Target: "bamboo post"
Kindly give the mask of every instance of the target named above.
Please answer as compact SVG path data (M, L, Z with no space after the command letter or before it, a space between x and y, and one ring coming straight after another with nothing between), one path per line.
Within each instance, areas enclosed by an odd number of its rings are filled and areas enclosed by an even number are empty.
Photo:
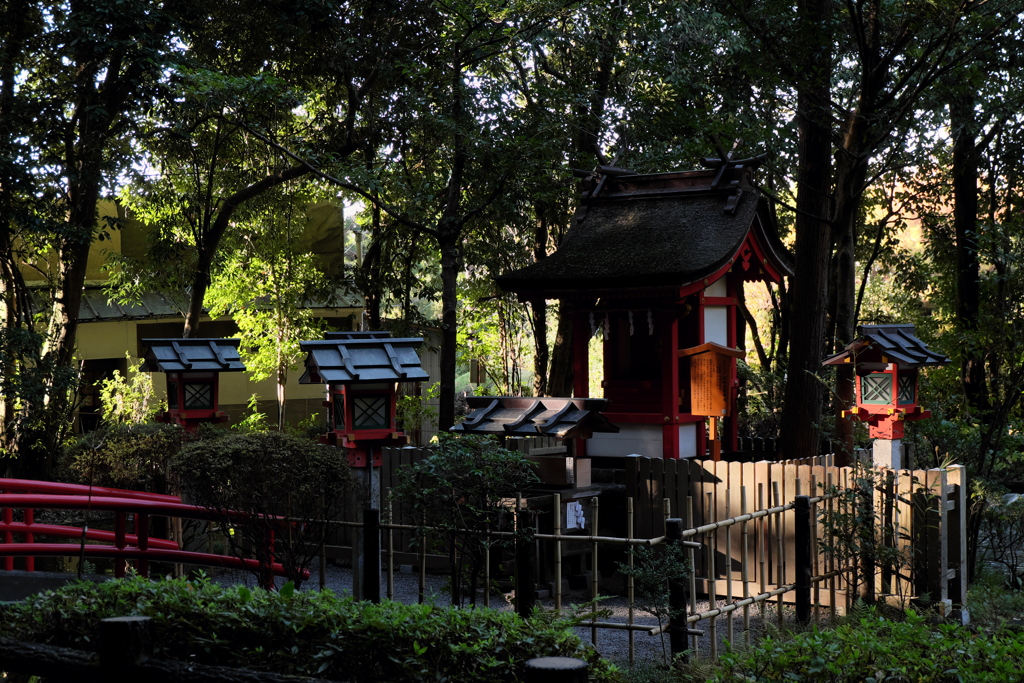
M490 608L491 566L491 538L490 521L488 520L486 524L485 532L484 575L483 587L484 595L484 606Z
M705 544L706 555L708 559L708 593L709 609L715 610L717 606L717 591L716 558L718 550L718 532L716 528L706 535L711 544ZM717 616L712 616L709 621L709 626L711 650L711 656L713 660L717 660L718 656ZM717 510L714 504L713 493L708 490L707 495L708 504L706 510L711 517L709 521L716 524L718 520Z
M599 543L595 539L592 544L591 573L591 599L593 604L591 624L596 623L597 615L597 600L599 592L598 581L598 557ZM599 499L596 497L592 499L592 514L591 535L598 536L598 525ZM596 649L598 642L598 630L595 626L591 626L591 631L592 643Z
M874 523L873 491L869 484L861 482L859 493L859 514L861 521L860 528L854 532L860 535L861 547L860 559L861 573L861 599L868 604L874 604L876 596L875 591Z
M830 616L831 621L834 622L837 616L837 602L836 585L837 578L833 573L835 569L835 553L830 552L827 556L826 563L827 570L830 575L829 582L829 594ZM826 502L826 515L829 520L833 520L835 507L833 498L829 498ZM826 476L826 489L831 493L834 489L834 475L830 471ZM834 545L834 538L829 538L829 545Z
M391 498L389 489L387 497L387 548L386 552L387 560L386 566L387 596L388 600L393 600L395 592L394 587L394 533L393 522L394 518L393 509L393 502Z
M327 533L328 524L326 519L321 523L320 544L318 552L318 584L319 590L323 591L326 587L326 555ZM325 510L327 505L321 504L321 510Z
M365 508L363 512L363 540L364 544L363 553L363 599L375 604L380 602L380 568L379 564L380 552L380 510L375 508Z
M696 574L697 573L695 548L692 546L687 546L691 569L689 599L690 597L690 608L691 614L698 614L696 598L697 591ZM695 527L694 518L694 504L693 496L688 495L686 499L687 503L687 525L691 528ZM691 643L691 648L696 652L698 645L697 634L691 634L692 638Z
M521 496L517 496L516 511L516 525L517 533L515 539L516 571L515 577L516 583L516 611L519 616L526 618L532 613L535 602L535 582L534 578L535 554L535 545L533 541L526 538L523 531L526 527L528 518L527 512L523 509Z
M810 621L811 613L811 581L812 571L811 548L811 521L809 497L805 495L798 495L795 500L794 534L795 552L795 585L796 615L799 622L806 623Z
M632 628L634 623L634 581L632 573L627 578L628 616L627 622L629 629L627 632L628 646L628 661L631 666L634 661L634 633ZM633 537L634 523L634 499L630 496L627 500L627 539L631 540ZM632 570L634 566L634 558L632 550L632 545L628 555L628 566Z
M744 600L750 597L749 592L749 542L748 521L743 521L742 528L742 546L741 569L742 592ZM745 604L743 608L743 619L744 641L749 646L751 641L750 624L749 604ZM740 490L740 497L741 515L746 515L748 510L747 501L747 486L742 486Z
M782 523L783 519L783 515L779 515L775 523L775 529L777 552L777 562L776 587L779 588L785 584L785 574L784 555ZM784 615L784 599L781 593L777 597L778 603L778 617L779 625L782 626ZM777 481L772 482L775 507L779 507L781 503L780 487Z
M560 538L562 531L561 496L559 493L554 493L552 497L554 532L555 536L554 547L554 604L556 612L560 612L562 605L562 547Z
M426 575L426 513L423 512L421 518L421 533L418 551L419 559L418 596L418 604L423 604L425 597Z
M757 525L759 532L757 540L757 550L759 558L759 593L767 593L767 554L769 539L769 519L766 515ZM767 509L765 502L765 482L757 482L758 509ZM758 603L761 619L765 620L767 604L765 600Z
M732 540L732 524L726 530L725 546L726 550L724 560L725 565L726 595L726 603L730 605L733 601L733 589L732 580L733 576L732 565L732 553L733 549ZM730 490L727 489L725 499L725 518L730 519L732 515ZM727 625L727 632L730 643L734 641L734 620L730 614Z

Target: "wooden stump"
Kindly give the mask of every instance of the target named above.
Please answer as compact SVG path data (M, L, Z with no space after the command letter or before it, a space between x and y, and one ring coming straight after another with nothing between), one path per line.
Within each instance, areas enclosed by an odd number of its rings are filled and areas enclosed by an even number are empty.
M542 657L528 660L525 665L526 672L525 679L526 683L587 683L589 666L584 660L565 657Z

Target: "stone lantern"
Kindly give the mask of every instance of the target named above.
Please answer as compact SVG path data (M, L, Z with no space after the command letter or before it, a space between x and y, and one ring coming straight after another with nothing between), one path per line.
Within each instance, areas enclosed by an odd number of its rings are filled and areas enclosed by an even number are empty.
M905 422L928 418L932 414L918 404L918 376L920 367L945 365L949 359L925 346L915 335L914 325L865 325L860 327L860 336L846 346L845 350L826 359L824 365L854 364L856 376L856 407L843 412L843 416L869 423L869 435L875 439L874 458L876 465L897 468L901 467L900 442L904 435Z
M144 350L141 370L166 373L168 410L157 416L157 421L181 425L190 432L195 431L202 423L221 423L228 420L228 416L219 409L219 373L224 372L237 372L246 370L238 353L239 339L195 339L175 338L171 339L143 339Z

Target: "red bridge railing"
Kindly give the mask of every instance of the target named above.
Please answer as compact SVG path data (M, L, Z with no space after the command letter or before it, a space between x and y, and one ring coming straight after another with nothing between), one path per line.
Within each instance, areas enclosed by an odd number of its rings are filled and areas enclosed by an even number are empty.
M16 557L24 558L24 570L35 571L35 557L53 556L62 557L115 558L115 576L124 576L126 563L132 563L139 575L148 576L150 561L159 561L259 571L260 566L257 560L180 549L177 541L149 537L151 517L179 518L223 522L224 516L202 507L184 503L177 496L62 483L0 478L0 558L4 570L14 570ZM113 513L113 530L106 530L39 523L35 522L35 511L40 509L81 510ZM250 524L251 518L242 512L228 514L234 524ZM39 542L40 538L76 538L79 543ZM285 576L282 564L272 563L271 570L275 575ZM21 521L15 521L14 510L22 510ZM272 548L272 535L266 540ZM133 528L128 532L129 517Z

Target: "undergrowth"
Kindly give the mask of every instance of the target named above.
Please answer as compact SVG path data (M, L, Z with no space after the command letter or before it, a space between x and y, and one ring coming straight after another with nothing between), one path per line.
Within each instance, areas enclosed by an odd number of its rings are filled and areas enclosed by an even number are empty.
M0 605L0 616L6 638L93 651L98 621L106 617L137 615L154 619L156 658L238 667L354 682L456 681L489 683L520 680L524 661L539 656L566 656L586 659L591 665L591 681L618 681L618 672L571 632L574 620L541 611L527 619L488 609L468 609L383 602L378 605L338 596L329 591L295 591L289 584L279 592L251 591L245 587L223 588L205 579L154 581L133 578L103 583L80 582L12 604Z

